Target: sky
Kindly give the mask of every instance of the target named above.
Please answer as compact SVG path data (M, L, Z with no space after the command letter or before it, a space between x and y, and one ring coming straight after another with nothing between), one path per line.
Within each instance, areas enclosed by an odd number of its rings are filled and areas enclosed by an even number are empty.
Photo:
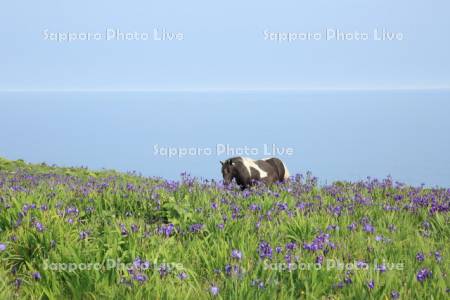
M0 11L0 129L0 153L1 157L53 164L136 170L147 175L175 178L183 171L208 178L218 178L218 160L228 157L199 156L182 159L169 159L153 153L153 146L194 147L212 146L221 143L239 147L244 145L260 147L265 144L295 148L295 156L285 158L294 173L310 170L324 180L359 179L369 176L381 177L389 175L413 184L447 185L450 179L448 154L449 150L450 56L450 2L446 0L421 1L417 0L263 1L102 1L30 1L16 0L3 2Z
M316 1L152 1L19 1L4 1L0 13L0 90L190 90L289 89L345 89L448 88L450 84L450 34L449 1L389 0L365 1L360 0ZM150 34L147 40L123 40L100 38L96 40L56 41L49 38L49 34L78 33L105 33L107 29ZM265 33L322 33L321 40L278 41L265 38ZM338 40L325 38L327 30L351 33L368 33L368 40ZM377 41L372 37L375 29L400 34L402 39ZM155 41L153 37L155 28L161 37L162 31L182 34L182 40Z

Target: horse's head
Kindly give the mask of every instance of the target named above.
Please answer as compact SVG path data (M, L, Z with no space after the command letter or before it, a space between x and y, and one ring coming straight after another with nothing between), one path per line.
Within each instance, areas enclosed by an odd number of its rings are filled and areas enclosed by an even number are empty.
M224 184L226 185L230 184L235 175L235 162L232 161L232 159L228 159L228 160L220 162L222 166L222 173Z

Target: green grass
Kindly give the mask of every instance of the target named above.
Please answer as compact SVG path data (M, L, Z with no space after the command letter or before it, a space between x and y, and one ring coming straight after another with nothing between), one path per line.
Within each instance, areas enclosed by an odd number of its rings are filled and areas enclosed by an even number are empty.
M83 168L61 168L53 166L28 164L22 161L10 161L0 158L0 243L6 244L6 249L0 252L0 299L22 298L35 299L106 299L110 298L159 299L390 299L392 290L398 291L401 299L444 299L448 297L449 279L449 210L430 214L431 196L442 206L449 205L450 192L445 189L434 189L403 187L387 182L373 184L340 182L333 185L336 195L327 187L317 186L311 176L272 188L273 193L261 187L248 194L235 190L225 190L221 186L199 182L186 177L176 185L163 180L110 171L93 171ZM140 284L125 268L109 268L107 261L112 260L131 264L138 257L149 262L151 267L140 272L148 278ZM362 259L369 263L369 270L357 269L350 274L335 268L326 269L327 261L351 263ZM289 241L298 245L290 254L297 269L285 270L270 270L267 265L285 263L285 246ZM312 242L320 232L328 233L331 244L325 243L324 249L308 252L302 244ZM272 260L259 258L258 248L261 241L268 241L273 251ZM403 269L378 272L373 261L403 264ZM301 264L313 266L318 255L325 255L321 269L299 270ZM169 223L174 224L176 229L169 237L158 233L158 227ZM431 269L433 275L422 283L415 278L421 268ZM414 202L414 197L422 197L429 202L409 209L403 208ZM366 218L375 229L374 234L363 231L362 218ZM158 269L161 264L172 264L167 275L161 276ZM224 271L227 264L238 266L240 271L229 275ZM72 264L77 270L51 269L57 264ZM230 258L233 248L242 252L242 260ZM200 232L190 232L190 226L197 223L204 224ZM331 209L337 206L344 207L340 215L332 214ZM209 290L212 285L219 287L219 293L214 297ZM344 283L342 289L335 286L348 276L352 283ZM421 263L415 258L418 252L424 252L425 260ZM355 200L355 195L369 199L365 204ZM78 269L86 264L96 265L100 268ZM367 286L368 280L374 280L376 286L371 290ZM396 206L399 210L385 210L385 204ZM327 225L339 225L339 230L327 230ZM81 231L89 231L88 238L80 239ZM354 232L347 228L352 222L358 225ZM276 203L287 203L288 210L281 209ZM78 213L67 213L69 207L77 207ZM442 259L439 263L433 254L440 251ZM251 204L258 205L262 210L249 210ZM183 280L177 276L184 271L189 277ZM40 281L33 278L33 272L41 273ZM43 225L44 231L37 230L37 221ZM404 195L403 200L395 200L394 195ZM299 208L301 203L308 203L310 208ZM275 253L277 245L283 248L282 253ZM121 234L122 223L129 234ZM19 213L26 212L19 225ZM254 282L263 282L264 287L258 287ZM377 241L375 236L382 236L385 240ZM49 208L43 211L40 205L45 205ZM133 233L132 226L137 225L137 231ZM397 230L389 229L394 224Z

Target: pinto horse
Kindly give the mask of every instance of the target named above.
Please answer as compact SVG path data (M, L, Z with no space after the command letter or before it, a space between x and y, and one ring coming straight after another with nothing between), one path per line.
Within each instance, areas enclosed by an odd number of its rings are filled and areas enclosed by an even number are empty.
M222 168L222 174L225 185L229 185L234 178L236 182L243 190L257 181L261 181L268 185L277 182L282 182L289 177L289 172L284 163L280 159L273 157L260 160L255 160L245 157L234 157L221 162Z

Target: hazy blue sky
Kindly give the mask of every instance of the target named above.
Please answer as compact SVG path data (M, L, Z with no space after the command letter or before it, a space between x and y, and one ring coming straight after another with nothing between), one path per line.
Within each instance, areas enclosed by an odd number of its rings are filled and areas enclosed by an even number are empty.
M202 147L224 142L236 147L247 145L261 148L264 143L296 148L295 156L284 158L294 173L310 170L325 180L363 178L368 175L382 177L388 174L406 182L446 185L450 182L449 140L450 66L450 2L446 0L421 1L417 0L263 1L56 1L28 1L16 0L3 2L0 11L0 127L8 130L0 130L0 155L11 159L22 158L28 161L134 170L150 175L177 178L179 173L186 170L195 175L210 178L220 177L218 160L228 156L198 156L185 159L169 159L153 154L154 144L181 147ZM320 34L318 40L275 41L267 39L265 32L293 34ZM97 93L90 90L199 90L203 93ZM107 29L128 33L137 32L140 40L119 40L116 35L107 40ZM160 38L163 31L182 34L182 40L154 41L154 29ZM374 30L397 33L395 40L374 40ZM261 90L326 89L332 92L290 91L264 92L241 90ZM54 41L55 35L72 34L76 41ZM327 32L349 33L346 40L326 36ZM89 90L83 93L48 93L44 90ZM385 90L398 89L402 91L378 91L336 92L335 89ZM91 33L91 41L79 40L87 33ZM45 92L11 93L2 91L41 91ZM215 90L232 90L226 94Z
M3 1L0 13L0 89L209 89L258 88L387 87L429 87L450 85L450 20L449 16L450 4L449 0L399 0L281 1L97 1L28 1ZM276 32L323 32L328 28L349 32L371 32L376 28L404 34L402 41L301 41L280 43L264 40L264 30ZM94 41L57 42L44 39L44 30L51 32L104 32L108 27L127 32L151 32L155 29L184 33L183 41Z

